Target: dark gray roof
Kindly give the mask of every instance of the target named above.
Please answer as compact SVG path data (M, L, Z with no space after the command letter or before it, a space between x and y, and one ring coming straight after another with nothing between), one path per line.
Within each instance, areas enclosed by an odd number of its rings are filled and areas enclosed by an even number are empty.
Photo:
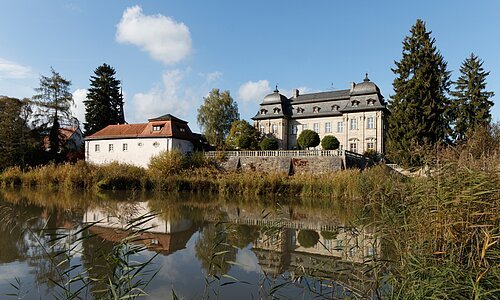
M371 83L367 75L362 83L354 84L352 89L341 90L322 92L299 95L295 97L287 98L279 93L277 90L273 93L266 96L260 106L259 111L252 119L257 120L283 118L296 119L322 117L338 116L345 112L369 111L380 110L387 110L383 98L378 87L373 83ZM273 113L276 107L280 108L279 113ZM268 110L266 114L261 114L262 109Z
M314 93L299 95L299 96L295 98L291 98L292 103L305 102L330 101L328 100L344 99L349 98L349 90L339 90L335 91L331 91Z
M164 115L159 117L148 119L149 122L162 121L174 121L187 124L189 122L180 119L170 114L166 114Z

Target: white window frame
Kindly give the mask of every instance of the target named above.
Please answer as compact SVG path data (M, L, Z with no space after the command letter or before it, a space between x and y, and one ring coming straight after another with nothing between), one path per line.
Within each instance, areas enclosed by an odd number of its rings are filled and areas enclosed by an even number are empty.
M374 118L372 117L368 117L367 120L367 129L372 129L376 128L374 126Z
M325 133L331 133L331 122L326 122L325 125Z
M122 146L122 151L128 151L128 144L127 143L123 143Z
M357 142L350 142L349 145L349 151L352 152L357 153Z
M320 132L320 123L313 123L313 131L314 131L319 134Z
M114 144L109 144L108 147L108 152L114 152Z
M343 133L344 131L344 123L343 121L339 121L338 123L337 121L337 132L339 133Z
M271 127L271 133L278 133L278 125L276 124L272 124Z
M296 125L292 125L291 128L291 134L293 135L297 135L298 130L298 126Z
M367 150L375 150L375 143L373 141L369 141L368 143L367 141ZM371 143L371 148L370 146Z
M357 130L357 120L356 118L352 118L351 120L350 118L350 130Z
M307 124L302 124L302 130L306 130L308 128Z

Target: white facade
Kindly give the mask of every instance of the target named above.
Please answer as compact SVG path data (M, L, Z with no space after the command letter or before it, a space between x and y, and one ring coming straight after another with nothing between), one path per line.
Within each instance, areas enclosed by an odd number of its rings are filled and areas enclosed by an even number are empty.
M149 162L152 157L157 155L164 151L170 151L176 149L183 153L188 153L193 151L193 144L189 141L173 138L166 138L159 137L155 138L134 138L114 139L88 140L85 142L86 156L86 161L97 165L104 164L108 164L114 162L129 164L147 168Z

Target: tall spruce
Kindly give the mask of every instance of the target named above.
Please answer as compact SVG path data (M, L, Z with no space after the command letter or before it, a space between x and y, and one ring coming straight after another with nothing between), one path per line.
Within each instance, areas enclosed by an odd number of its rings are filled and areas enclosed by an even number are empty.
M95 70L90 80L90 87L87 96L87 100L84 101L86 111L85 113L86 123L84 123L85 134L88 135L92 134L100 130L109 125L125 123L123 108L123 97L121 91L120 81L115 78L116 70L110 66L104 63Z
M48 131L49 135L49 151L52 159L57 159L60 152L60 146L62 145L64 137L60 131L61 125L69 127L79 126L71 114L71 107L73 104L73 98L69 89L72 82L64 78L51 67L51 76L45 76L41 75L40 80L40 86L34 90L38 93L32 97L34 103L39 107L39 111L35 116L36 122L42 130Z
M453 136L456 142L464 141L478 126L486 126L490 124L491 118L490 110L494 103L490 100L495 93L486 91L486 78L490 72L483 69L483 61L472 53L461 65L460 70L461 74L455 84L455 90L451 93L454 99L454 108L453 112L454 120L454 132Z
M450 101L447 96L450 84L450 73L447 69L447 63L435 46L435 39L431 37L431 31L427 31L425 23L419 18L410 30L410 36L405 37L403 44L402 57L400 61L395 61L396 67L392 70L397 76L393 83L395 94L391 96L390 109L387 151L389 158L395 162L407 166L415 166L423 163L417 150L423 147L446 141L450 131L449 121Z

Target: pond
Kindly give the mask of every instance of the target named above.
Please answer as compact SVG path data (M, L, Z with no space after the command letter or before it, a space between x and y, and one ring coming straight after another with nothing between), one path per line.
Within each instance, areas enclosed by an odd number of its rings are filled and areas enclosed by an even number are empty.
M128 192L96 193L17 190L0 190L0 298L12 295L27 299L64 298L91 299L110 298L113 292L137 294L143 289L149 299L193 299L208 298L227 299L290 298L294 299L331 298L377 298L380 284L375 266L384 254L372 216L361 207L336 203L317 205L303 199L222 198L210 195L141 193Z

